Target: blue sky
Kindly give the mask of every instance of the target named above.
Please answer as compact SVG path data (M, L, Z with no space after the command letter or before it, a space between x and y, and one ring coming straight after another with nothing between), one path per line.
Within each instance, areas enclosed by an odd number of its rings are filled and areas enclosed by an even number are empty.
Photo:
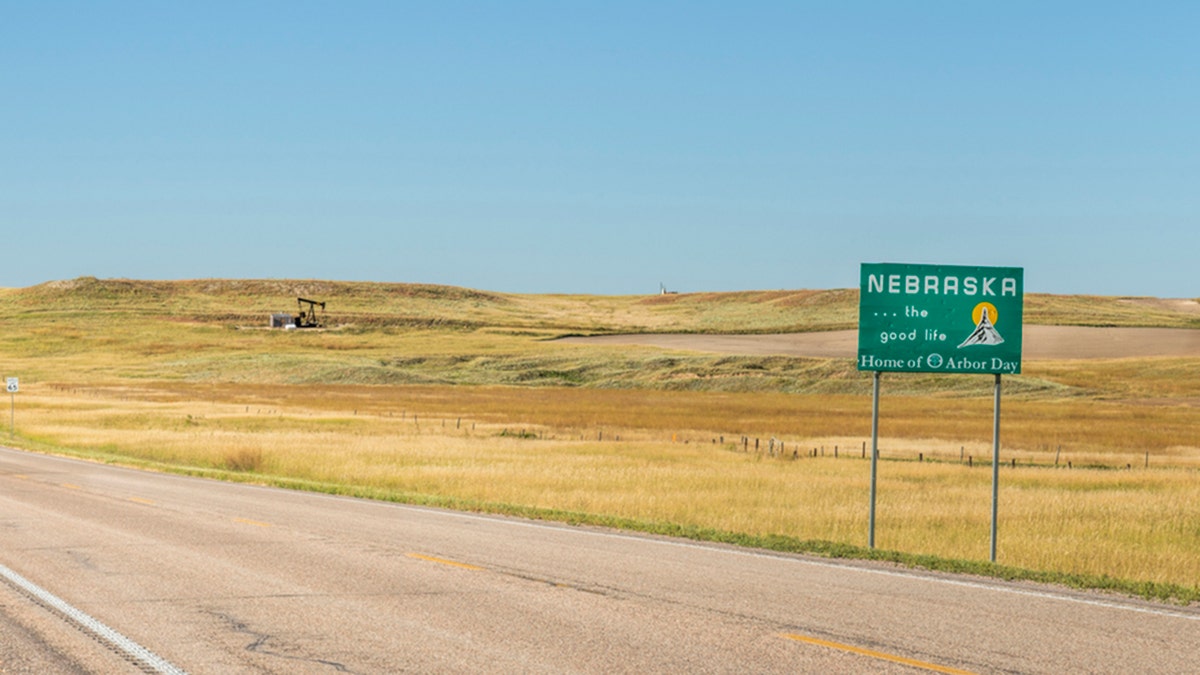
M436 283L510 292L617 294L730 290L856 287L862 261L1024 266L1028 292L1200 297L1196 258L1200 251L1200 15L1198 3L1011 2L160 2L0 2L0 286L15 287L86 275L143 279L293 278Z

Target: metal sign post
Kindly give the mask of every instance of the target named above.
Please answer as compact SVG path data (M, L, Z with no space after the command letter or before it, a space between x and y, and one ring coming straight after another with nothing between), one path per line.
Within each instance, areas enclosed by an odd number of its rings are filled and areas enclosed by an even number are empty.
M993 434L993 462L992 495L991 532L990 561L995 564L997 558L997 535L998 513L999 478L1000 422L1001 390L1001 376L998 372L995 376L994 407Z
M993 447L993 488L990 560L996 562L998 504L1001 374L1020 374L1023 330L1023 268L981 267L886 263L863 263L861 269L857 370L874 372L872 420L872 452L868 546L875 548L880 373L886 372L966 374L991 374L995 376Z
M872 421L871 467L870 490L869 535L869 548L875 549L875 528L877 481L878 444L878 430L881 371L875 371L874 375Z

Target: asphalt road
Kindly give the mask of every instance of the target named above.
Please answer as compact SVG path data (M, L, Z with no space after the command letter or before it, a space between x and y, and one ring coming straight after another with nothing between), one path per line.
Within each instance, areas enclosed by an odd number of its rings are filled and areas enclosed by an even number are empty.
M0 450L0 564L179 670L196 673L612 673L883 672L1194 673L1200 648L1200 608L1178 608L1102 595L761 552L615 532L215 482ZM8 581L0 580L0 672L154 672L82 632Z

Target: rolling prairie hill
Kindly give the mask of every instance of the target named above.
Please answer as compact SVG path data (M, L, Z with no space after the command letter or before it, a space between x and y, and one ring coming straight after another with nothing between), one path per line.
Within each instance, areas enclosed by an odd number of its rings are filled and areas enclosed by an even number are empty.
M647 334L661 340L680 335L708 341L739 339L835 342L857 328L858 290L789 290L631 296L519 295L434 285L303 280L228 280L151 281L83 278L0 291L0 355L7 370L32 381L67 383L123 382L247 383L285 385L389 385L420 384L593 387L835 394L868 392L868 381L842 352L768 350L744 347L709 349L687 344L652 346L570 343L560 337ZM1111 394L1110 381L1120 380L1124 397L1192 399L1200 357L1147 364L1129 362L1031 368L1012 382L1014 392L1040 396ZM1200 305L1193 299L1026 295L1026 330L1051 326L1172 329L1200 329ZM297 297L326 302L325 329L288 331L268 329L271 313L297 313ZM909 378L898 388L920 394L939 391L968 396L987 392L986 382L966 379ZM1183 330L1189 340L1200 334Z
M59 317L98 321L109 315L243 327L265 327L271 312L296 313L298 296L327 302L326 322L330 328L382 329L387 328L519 328L561 333L653 333L754 334L850 330L857 326L858 293L857 289L718 292L633 296L553 295L508 294L437 285L303 280L231 280L147 281L85 277L17 289L0 289L0 302L6 321ZM1025 302L1026 325L1122 327L1200 328L1200 303L1192 299L1027 294Z

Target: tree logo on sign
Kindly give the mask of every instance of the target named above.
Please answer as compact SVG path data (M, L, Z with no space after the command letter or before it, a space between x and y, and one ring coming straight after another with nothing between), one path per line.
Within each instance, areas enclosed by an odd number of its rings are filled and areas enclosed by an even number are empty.
M977 326L968 338L957 347L962 348L975 345L998 345L1003 343L1004 339L996 329L994 325L998 318L998 313L994 304L987 302L981 302L973 308L972 317Z

